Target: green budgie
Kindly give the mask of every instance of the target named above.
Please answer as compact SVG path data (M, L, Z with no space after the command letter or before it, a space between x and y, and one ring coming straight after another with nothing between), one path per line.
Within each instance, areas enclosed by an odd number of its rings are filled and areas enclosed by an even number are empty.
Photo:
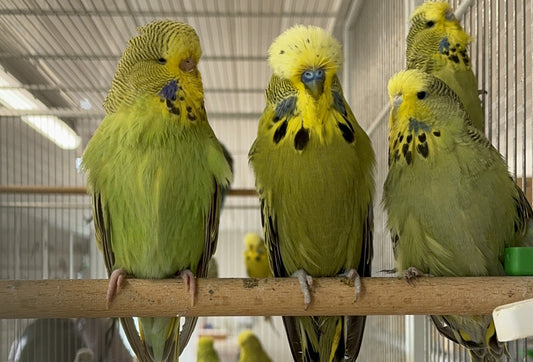
M103 253L110 278L107 298L109 303L120 288L126 275L132 275L137 278L170 278L179 275L186 281L194 304L195 277L205 277L209 261L215 250L218 230L221 189L228 186L232 176L221 146L208 123L204 106L202 82L197 66L201 53L199 39L193 28L186 24L168 20L151 22L138 29L139 34L130 40L119 63L105 104L106 116L90 141L83 155L83 165L88 177L88 189L93 199L93 210L97 241ZM140 335L143 345L137 344L138 337L131 319L127 318L122 321L131 344L141 360L147 359L145 352L155 361L174 360L187 343L196 323L196 318L186 318L177 348L179 318L139 318Z
M457 95L444 82L429 74L418 70L406 70L391 78L388 88L392 108L389 123L389 170L384 187L384 205L388 215L388 226L391 232L398 270L403 271L408 280L422 274L437 276L505 276L503 263L505 246L523 246L529 220L533 215L531 207L510 176L505 161L480 130L473 126ZM506 352L505 344L497 341L491 315L461 316L431 316L436 327L447 338L469 349L472 361L499 361Z
M197 353L197 357L196 362L219 362L220 360L217 352L214 347L214 340L212 337L204 336L200 336L198 339Z
M472 69L471 61L468 55L468 46L471 41L470 36L464 31L449 4L442 1L432 1L424 3L415 9L410 20L411 24L407 38L407 48L406 53L408 69L418 69L430 73L443 81L456 93L463 104L473 125L483 132L485 131L483 110L480 102L477 81Z
M272 272L275 277L297 276L301 284L306 309L311 300L309 291L313 277L344 275L354 279L357 297L360 290L359 275L370 276L372 251L372 204L374 189L373 167L374 155L370 140L358 124L345 99L336 73L343 63L341 46L330 34L320 28L312 26L295 26L278 37L269 48L269 61L273 74L266 90L266 107L259 123L257 137L249 153L250 162L256 177L256 185L260 198L262 219ZM312 317L283 317L284 323L294 359L309 361L341 361L346 355L351 361L357 357L362 339L365 321L365 316L331 317L316 316Z
M239 362L272 362L271 358L268 356L256 335L250 330L244 330L239 334L238 338L238 342L240 349Z

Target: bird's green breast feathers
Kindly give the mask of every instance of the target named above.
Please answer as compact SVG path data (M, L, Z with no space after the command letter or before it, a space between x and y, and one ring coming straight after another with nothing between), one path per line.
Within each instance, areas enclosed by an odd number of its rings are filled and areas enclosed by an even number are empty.
M250 160L256 176L256 185L263 199L269 206L278 229L281 253L287 272L292 273L301 267L312 275L334 275L345 268L358 268L362 238L362 226L367 215L368 206L372 201L374 185L373 180L374 155L369 138L359 126L349 111L349 116L354 129L354 139L344 137L337 124L343 117L332 107L319 118L307 123L304 116L314 113L310 110L301 111L297 108L287 122L286 130L281 138L279 130L281 119L272 124L271 120L277 116L273 106L267 106L260 122L258 136L251 150ZM304 124L310 124L307 142L302 150L296 147L299 132Z
M231 178L231 172L225 160L220 145L206 121L188 125L177 121L175 116L163 111L158 112L159 99L149 97L136 103L130 108L107 116L89 143L83 157L83 166L88 173L88 187L91 192L100 194L108 213L112 247L116 258L115 267L122 267L139 277L167 277L179 270L191 268L194 272L203 250L205 233L204 216L208 211L216 182L225 186Z
M442 276L498 275L504 272L500 262L505 244L513 243L513 223L516 214L514 200L516 190L508 175L506 166L499 154L480 142L475 143L466 135L450 134L451 129L419 129L401 133L391 132L391 163L384 189L384 203L388 213L388 226L400 238L397 247L397 260L400 271L413 266L424 272ZM424 133L423 142L419 139ZM422 144L424 152L420 152Z

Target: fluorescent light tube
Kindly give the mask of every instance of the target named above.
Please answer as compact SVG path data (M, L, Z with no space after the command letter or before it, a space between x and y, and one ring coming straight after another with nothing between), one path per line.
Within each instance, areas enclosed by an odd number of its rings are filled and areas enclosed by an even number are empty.
M49 139L61 148L68 150L76 149L81 143L81 138L63 121L56 116L44 115L30 115L24 116L20 119L29 125L41 134ZM46 106L25 89L6 88L0 90L0 102L10 109L19 110L47 110ZM0 67L0 87L22 87L19 81Z

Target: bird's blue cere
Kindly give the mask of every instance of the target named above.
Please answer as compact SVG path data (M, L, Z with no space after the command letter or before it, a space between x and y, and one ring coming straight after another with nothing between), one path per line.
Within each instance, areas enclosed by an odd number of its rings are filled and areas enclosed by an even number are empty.
M324 81L325 77L325 73L323 69L318 69L314 70L308 70L304 71L301 77L302 82L305 84L312 82L317 82Z
M443 53L445 51L449 51L450 45L447 37L443 37L445 38L442 38L439 44L439 53Z
M178 84L175 80L171 80L170 82L163 87L159 93L159 95L163 98L167 100L174 101L176 100L176 93L178 88Z
M305 86L316 99L322 94L323 90L324 82L325 78L325 74L324 69L321 68L317 69L309 69L304 71L301 76L301 80Z

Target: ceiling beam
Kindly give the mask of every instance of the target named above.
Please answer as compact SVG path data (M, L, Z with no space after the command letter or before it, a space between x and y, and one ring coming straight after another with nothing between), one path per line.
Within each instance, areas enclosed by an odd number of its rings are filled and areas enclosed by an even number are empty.
M167 18L171 16L188 17L214 17L218 18L222 17L231 18L255 17L262 18L282 18L305 17L323 18L336 17L337 13L329 12L318 13L310 12L256 12L234 11L229 12L223 11L199 11L167 10L154 10L146 11L107 9L105 11L95 10L86 10L62 9L52 10L35 7L31 9L0 9L0 15L17 16L37 16L35 17L49 16L92 17L90 16L109 17L123 16L128 17L134 16L145 17L162 17Z
M10 60L18 59L41 60L74 60L97 61L107 61L118 62L122 55L104 54L58 54L60 53L52 54L24 54L0 53L0 61L5 59ZM253 56L249 55L245 56L208 56L202 56L201 61L260 61L262 62L267 60L267 56Z
M0 86L0 90L3 89L24 89L30 91L52 91L75 92L108 92L109 86L105 87L97 86L98 87L80 86L64 86L58 85L36 84L26 84L19 86ZM204 93L240 93L244 94L257 93L264 93L264 88L234 88L204 88Z
M0 117L16 117L33 115L34 116L39 115L43 116L52 115L62 118L74 118L97 119L101 119L105 116L105 112L96 110L94 111L90 111L62 108L55 108L57 109L37 110L22 110L0 109ZM252 119L256 120L261 117L262 113L258 112L248 112L244 113L232 112L209 112L208 110L207 115L209 119L230 119L234 120L245 119Z

